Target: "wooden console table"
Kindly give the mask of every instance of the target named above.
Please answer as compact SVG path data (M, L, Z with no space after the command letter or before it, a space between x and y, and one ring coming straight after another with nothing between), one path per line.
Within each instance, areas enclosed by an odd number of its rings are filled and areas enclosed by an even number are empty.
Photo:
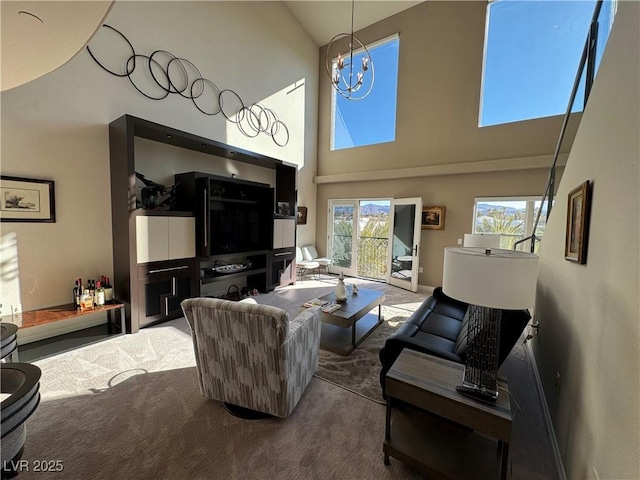
M455 388L462 381L464 366L453 362L405 348L386 375L387 410L385 439L383 447L385 465L389 463L390 455L434 478L460 479L465 478L496 478L499 473L502 480L507 479L508 453L512 422L508 389L504 382L500 382L500 396L495 404L483 403L460 394ZM394 402L404 407L392 409Z
M120 327L122 332L126 332L124 304L118 303L108 304L97 308L86 310L76 309L72 303L62 305L24 312L22 314L22 323L18 326L22 329L49 324L56 322L85 316L105 312L107 313L108 325L111 330L113 325L111 313L115 310L120 310Z
M72 303L29 311L22 312L22 321L17 326L22 330L86 316L106 312L107 316L107 334L126 333L125 305L117 301L115 303L88 310L84 310L76 309ZM119 311L119 325L112 317L112 312ZM11 316L5 316L1 320L12 323ZM61 335L55 335L51 338L63 338L68 333Z

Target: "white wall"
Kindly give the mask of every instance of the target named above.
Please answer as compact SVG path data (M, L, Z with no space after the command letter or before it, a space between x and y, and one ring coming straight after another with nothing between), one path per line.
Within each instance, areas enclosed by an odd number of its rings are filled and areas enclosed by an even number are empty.
M605 479L640 479L640 375L639 234L640 200L639 196L640 122L639 44L640 8L639 2L619 1L618 12L591 95L558 189L557 199L541 244L536 316L540 326L533 348L568 479L596 478ZM586 266L564 261L565 224L567 212L567 193L587 179L594 183ZM560 373L560 386L555 387L556 372Z
M117 2L105 22L126 34L138 53L149 55L157 49L167 50L196 64L204 77L214 81L220 89L231 88L240 94L246 104L260 102L274 109L289 128L291 139L286 148L277 147L265 134L253 139L243 137L220 115L209 117L199 112L188 99L173 95L162 101L149 100L134 90L126 78L118 78L103 72L84 50L63 67L26 85L2 93L1 131L2 174L55 180L56 184L56 224L2 224L2 234L17 233L23 309L27 310L69 302L74 277L92 278L112 273L108 124L125 113L182 130L295 163L299 166L299 203L315 209L315 187L311 181L316 172L318 48L282 2ZM96 53L108 61L123 61L129 54L125 43L104 29L91 41ZM299 230L300 241L312 243L316 226L310 222Z

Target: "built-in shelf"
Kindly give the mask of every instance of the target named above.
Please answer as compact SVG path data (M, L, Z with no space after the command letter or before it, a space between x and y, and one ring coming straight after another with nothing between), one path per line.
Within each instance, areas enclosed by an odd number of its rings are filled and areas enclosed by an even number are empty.
M109 124L110 170L114 290L125 305L128 333L136 333L140 327L180 315L179 301L183 298L201 295L200 271L208 262L242 256L264 255L253 266L254 270L218 275L211 281L247 276L247 287L267 291L271 286L272 269L281 267L280 263L271 263L273 223L272 215L278 202L287 202L295 212L297 196L297 165L286 162L125 114ZM179 211L137 209L135 183L131 181L136 171L135 138L142 138L211 155L211 163L218 163L230 159L275 171L275 186L246 180L221 177L205 172L201 174L194 172L194 182L179 184L182 198L194 199L175 206ZM139 265L137 246L137 216L195 217L196 255L193 259L169 260L160 265L150 264ZM214 210L217 216L221 210L255 210L262 214L262 234L266 240L246 247L265 249L259 252L244 252L209 255L214 251L220 251L220 245L212 245L211 219L219 218L205 215L205 210ZM205 197L195 195L200 192L201 179L208 181ZM155 268L156 273L140 271L143 267L147 269Z
M185 217L192 217L194 216L193 212L184 211L168 210L156 210L137 209L133 213L139 216L161 216L166 217L170 216Z
M261 268L259 269L248 269L232 273L224 274L226 273L216 273L208 274L204 277L201 278L202 284L207 284L225 280L244 277L250 275L265 273L267 272L267 268Z

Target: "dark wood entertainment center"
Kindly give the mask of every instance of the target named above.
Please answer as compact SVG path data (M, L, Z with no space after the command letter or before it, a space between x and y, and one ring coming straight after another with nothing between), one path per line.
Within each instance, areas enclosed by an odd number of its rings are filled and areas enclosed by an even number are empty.
M242 278L248 288L264 292L295 282L295 256L297 189L297 166L289 163L128 115L124 115L110 123L109 128L114 279L113 284L118 297L125 305L127 333L135 333L142 327L181 316L180 302L186 298L200 296L203 286L211 283ZM213 162L228 159L275 170L275 188L267 184L202 172L176 172L176 211L142 210L136 207L136 170L134 142L137 137L211 155ZM285 201L294 215L278 215L276 206ZM222 271L220 266L242 262L242 269Z

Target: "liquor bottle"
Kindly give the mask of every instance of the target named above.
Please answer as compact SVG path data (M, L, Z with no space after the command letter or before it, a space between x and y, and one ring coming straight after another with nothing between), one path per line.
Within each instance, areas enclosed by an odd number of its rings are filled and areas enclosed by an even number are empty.
M95 296L94 294L95 303L96 307L100 307L104 306L105 302L105 295L104 288L101 286L101 282L98 281L96 285Z
M86 290L89 296L91 296L92 306L93 304L94 290L92 285L92 281L93 280L89 279L87 281L87 288Z
M89 310L93 308L93 298L91 294L90 295L90 291L87 287L87 289L83 289L83 291L81 299L81 309L84 310Z
M104 287L105 301L106 304L112 304L114 301L113 292L113 288L111 284L110 285L110 281L109 277L106 277L106 283Z
M72 302L75 309L79 308L78 297L78 289L79 285L78 284L78 280L75 280L75 285L72 291Z
M82 279L80 278L78 278L78 287L77 291L76 302L77 308L80 308L81 304L82 286Z

